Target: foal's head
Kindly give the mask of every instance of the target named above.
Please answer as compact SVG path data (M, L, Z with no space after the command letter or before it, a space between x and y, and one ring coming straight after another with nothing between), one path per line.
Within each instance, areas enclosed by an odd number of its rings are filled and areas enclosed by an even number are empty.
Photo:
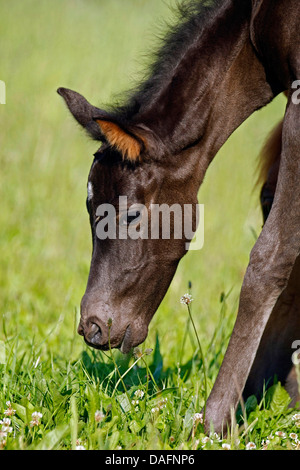
M170 154L162 141L146 126L138 122L120 122L113 116L91 105L79 94L67 89L58 89L59 93L65 100L72 114L94 139L102 141L102 145L96 154L89 174L88 183L87 206L91 225L93 248L90 272L86 291L81 303L81 318L78 331L89 345L99 349L120 348L122 352L126 352L144 341L147 335L149 323L165 294L176 270L179 261L186 252L188 243L192 237L184 236L184 231L176 232L184 204L189 204L191 209L186 215L190 220L195 219L197 196L197 185L193 183L193 177L187 169L188 152L184 163ZM163 222L155 208L159 205L165 204L163 213L170 219Z

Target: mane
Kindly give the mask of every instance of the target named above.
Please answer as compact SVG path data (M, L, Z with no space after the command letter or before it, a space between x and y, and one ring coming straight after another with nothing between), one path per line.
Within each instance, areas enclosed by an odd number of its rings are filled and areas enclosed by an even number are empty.
M170 80L179 64L189 48L199 39L206 26L214 19L220 7L226 3L226 0L182 0L177 2L175 9L174 7L175 19L173 24L167 24L167 31L158 36L160 44L157 50L151 53L152 61L144 77L137 86L126 93L126 99L125 104L119 104L120 102L111 107L110 111L116 118L126 121L148 107L161 90Z

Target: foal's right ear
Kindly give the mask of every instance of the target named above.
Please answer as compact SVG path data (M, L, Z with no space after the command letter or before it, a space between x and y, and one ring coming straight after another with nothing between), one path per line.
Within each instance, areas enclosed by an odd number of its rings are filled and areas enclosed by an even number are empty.
M102 134L98 124L94 120L95 117L103 116L104 120L107 116L106 112L90 104L83 96L76 92L69 89L63 88L59 88L57 91L59 95L63 97L70 111L79 124L84 127L89 134L96 140L103 141L103 134Z

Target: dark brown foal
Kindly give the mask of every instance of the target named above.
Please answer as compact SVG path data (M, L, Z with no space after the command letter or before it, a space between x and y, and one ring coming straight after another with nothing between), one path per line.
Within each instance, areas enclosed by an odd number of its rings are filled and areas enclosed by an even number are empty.
M213 159L227 139L247 118L282 92L288 90L288 101L282 127L278 129L273 142L281 136L280 160L276 157L272 165L267 164L268 176L262 195L265 225L251 253L241 292L237 320L219 373L206 405L206 428L221 431L227 424L243 393L259 392L265 381L273 380L274 374L284 383L291 368L291 342L299 338L299 303L298 284L300 265L300 136L299 132L300 106L294 95L300 76L300 0L191 0L181 11L181 21L168 35L152 67L150 75L130 96L128 102L107 112L93 106L79 94L63 88L59 89L72 114L94 139L103 142L91 167L88 184L88 204L93 240L93 252L87 288L82 301L79 332L91 346L101 349L116 347L126 352L145 340L150 322L169 286L180 260L187 252L188 236L164 238L137 238L111 237L100 239L98 229L102 221L99 209L109 202L115 211L114 221L123 227L135 228L153 216L152 209L155 205L191 206L190 217L195 222L198 190ZM138 204L146 208L146 212L131 211ZM120 197L125 198L129 205L119 205ZM169 230L174 236L174 221Z

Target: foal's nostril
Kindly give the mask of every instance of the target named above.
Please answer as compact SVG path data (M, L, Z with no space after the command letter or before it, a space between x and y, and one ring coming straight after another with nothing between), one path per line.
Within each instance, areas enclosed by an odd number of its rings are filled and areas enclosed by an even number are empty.
M79 335L84 336L84 330L82 324L80 323L78 327L77 331Z
M92 344L97 345L101 344L102 334L102 332L100 326L95 323L91 323L90 327L86 336L87 341Z

